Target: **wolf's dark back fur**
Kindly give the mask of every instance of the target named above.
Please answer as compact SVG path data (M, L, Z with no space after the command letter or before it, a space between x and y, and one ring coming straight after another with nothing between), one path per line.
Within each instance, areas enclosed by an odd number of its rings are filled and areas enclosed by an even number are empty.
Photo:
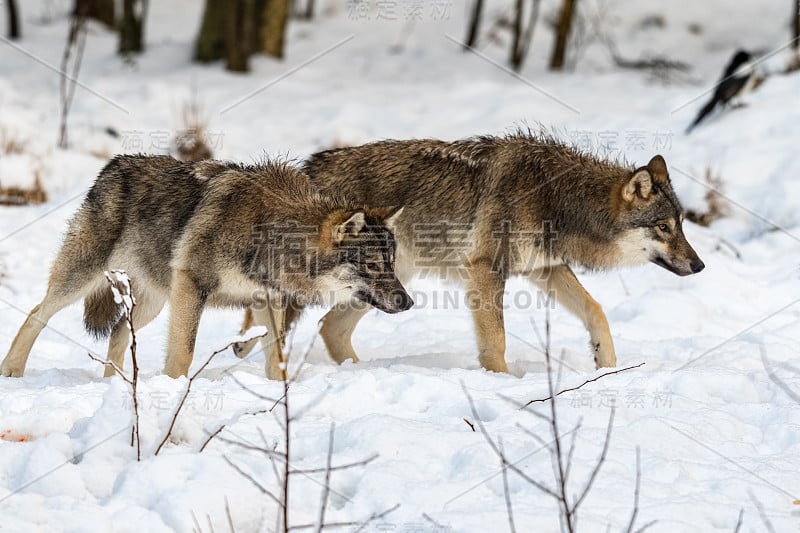
M613 241L629 224L619 217L619 191L635 169L630 165L607 161L581 151L547 136L519 132L502 137L485 136L450 142L435 140L382 141L355 147L330 150L314 154L303 168L324 192L345 191L357 202L369 204L396 203L407 207L398 225L398 241L406 241L413 233L412 224L440 223L439 214L448 213L448 222L474 224L480 234L487 237L505 222L516 228L544 230L550 229L558 234L551 246L552 253L570 263L600 269L612 265ZM543 221L550 221L550 228L542 227Z
M156 231L174 233L181 230L202 196L202 189L192 171L193 163L183 163L166 156L120 155L111 160L100 173L70 225L61 254L72 254L76 247L69 245L71 240L77 243L86 242L81 233L90 232L96 236L90 242L102 244L84 252L91 263L100 264L107 260L131 219L139 220ZM109 290L102 288L87 296L84 306L84 325L87 331L97 337L107 337L119 318L121 311ZM159 246L172 240L147 239L145 235L130 235L132 248L147 263L149 257L157 257L159 253L165 253L164 257L172 257L172 250L159 250ZM164 269L165 265L151 265L160 280L168 285L168 273Z
M342 192L362 204L403 204L404 212L397 220L398 272L400 279L410 280L414 274L437 276L462 285L473 316L480 363L487 370L506 372L503 292L509 276L524 276L582 321L589 334L592 354L598 367L616 366L616 355L608 323L600 304L582 287L571 266L600 270L654 263L680 276L701 272L705 266L682 233L683 212L671 186L666 160L655 154L646 165L636 168L628 163L604 159L572 147L548 135L519 131L503 137L484 136L449 142L437 140L390 140L315 153L303 167L322 192ZM335 308L323 317L320 333L333 360L359 360L350 339L365 309Z
M109 333L107 377L122 367L131 334L110 291L103 272L123 269L131 280L130 291L137 304L130 309L129 321L138 329L153 321L168 302L170 307L169 331L164 372L171 377L186 376L191 365L200 320L207 307L258 307L259 321L270 322L269 343L261 337L268 355L264 369L271 379L287 379L282 343L283 331L297 313L287 305L333 304L355 298L390 314L411 308L414 303L394 273L394 222L402 209L396 206L356 207L338 195L320 193L302 172L286 163L237 164L213 161L181 162L169 157L139 155L114 157L101 172L69 226L63 245L53 263L44 300L30 311L0 366L0 376L22 376L34 343L52 316L73 303L84 300L84 322L89 331L101 337Z
M241 229L277 221L291 220L301 225L320 227L332 211L351 209L351 204L338 195L321 195L300 172L290 166L279 163L244 165L217 161L181 162L166 156L125 155L116 157L103 169L71 223L61 253L75 256L75 250L81 250L81 261L88 266L108 268L107 262L124 233L127 256L136 257L146 271L147 278L164 289L169 287L172 270L170 264L174 259L174 247L191 223L195 248L234 248L236 257L252 260L256 249L252 234L243 235ZM120 311L108 290L103 287L88 296L84 308L84 323L87 330L98 337L107 336L119 318ZM210 265L195 270L210 273L208 279L196 280L210 292L218 281L214 276L222 269L236 265ZM210 253L193 256L187 260L201 263L219 255ZM81 242L94 242L94 249L82 250ZM192 217L199 206L203 209L201 217ZM84 238L87 233L92 235L91 241Z

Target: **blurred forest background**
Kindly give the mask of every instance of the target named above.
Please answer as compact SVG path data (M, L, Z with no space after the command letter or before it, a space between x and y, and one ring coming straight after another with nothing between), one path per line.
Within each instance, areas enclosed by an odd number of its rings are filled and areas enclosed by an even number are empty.
M613 42L600 33L597 20L582 12L579 0L560 0L558 10L540 22L542 0L509 0L501 15L488 16L484 0L471 0L464 41L464 47L474 47L481 38L497 40L502 32L508 33L508 65L518 71L524 63L536 28L543 25L552 29L553 39L548 67L553 70L564 69L568 48L584 46L587 39L602 39L616 62L622 68L686 69L683 63L660 57L630 60L619 56ZM193 58L200 63L224 59L227 70L238 72L248 72L248 59L255 53L282 59L286 45L287 26L294 20L314 21L316 0L205 0L202 22L198 29ZM74 31L69 35L68 47L81 42L87 19L95 20L119 32L118 49L119 54L142 53L146 50L146 31L149 0L75 0L72 16ZM437 2L391 0L375 2L377 17L388 19L403 17L409 21L421 18L424 10ZM8 39L17 40L24 37L18 0L6 0ZM790 0L786 2L788 23L795 52L800 51L800 1ZM355 16L364 15L371 6L370 0L347 0L347 9ZM642 23L662 27L665 20L657 15ZM438 8L444 10L452 7L452 2L446 2ZM785 33L785 28L776 28L776 34ZM703 31L699 25L694 31Z
M774 25L774 43L758 42L765 48L747 50L738 62L736 54L744 51L719 42L719 28L707 33L702 9L686 9L701 16L695 21L684 17L678 25L654 8L636 22L639 40L618 44L620 15L627 15L625 2L574 0L431 0L343 0L339 2L307 0L198 0L193 14L183 14L187 6L177 1L171 9L188 24L181 31L193 31L194 38L184 63L204 64L240 74L251 72L254 58L269 58L279 66L295 44L336 17L378 24L389 21L398 23L385 38L392 41L387 56L402 54L418 25L449 19L448 55L471 52L530 85L543 79L547 71L573 73L590 64L588 50L593 49L592 66L597 66L598 48L609 70L638 72L660 84L698 85L716 79L734 78L739 68L754 66L780 50L790 49L780 70L788 73L800 67L800 0L785 0L785 18L757 21L763 36L763 25ZM44 12L50 11L54 20L70 21L57 66L59 111L57 147L70 147L68 121L87 49L96 53L119 54L132 69L148 55L148 24L170 25L171 20L153 20L165 16L165 5L153 12L149 0L72 0L44 3ZM196 94L182 106L183 129L171 139L171 153L184 160L219 156L208 141L208 117L203 115L203 105ZM5 9L7 43L26 44L26 24L48 25L41 6L6 0L0 4ZM746 85L749 90L761 85L767 74L762 70L733 80L716 94L687 129L687 133L713 109L731 105L738 90ZM0 187L0 204L41 203L48 199L36 175L31 188ZM645 42L649 32L668 29L675 43L694 40L681 48L632 46L631 42ZM2 129L0 139L7 155L22 152L24 141ZM290 75L342 44L346 39L292 67L284 75ZM95 39L99 28L116 35L116 50L102 50L112 42L107 38ZM718 57L732 57L727 66L703 60L715 48ZM105 124L106 132L114 138L122 136L120 125ZM424 42L415 47L440 47L442 43ZM430 66L421 60L413 66L423 71ZM705 51L696 47L701 40L707 42ZM395 65L399 73L411 63ZM747 22L738 19L732 32ZM682 11L678 6L670 6L671 14ZM534 67L521 77L526 64ZM452 31L455 19L461 27ZM294 24L302 28L291 32Z

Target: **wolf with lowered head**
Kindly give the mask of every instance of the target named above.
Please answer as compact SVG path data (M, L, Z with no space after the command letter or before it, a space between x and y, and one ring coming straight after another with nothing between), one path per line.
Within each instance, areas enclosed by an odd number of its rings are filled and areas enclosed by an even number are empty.
M180 162L168 156L116 156L103 169L68 228L65 240L52 266L47 292L42 302L33 309L14 340L0 370L3 376L22 376L35 339L55 312L83 298L85 328L99 336L109 335L108 360L121 367L131 334L104 276L105 270L125 270L132 281L131 290L136 302L131 319L137 330L154 319L168 300L170 305L169 332L165 373L173 377L187 374L193 355L200 314L209 306L254 306L267 299L273 311L269 339L264 341L267 353L266 374L273 379L286 378L279 347L285 321L284 305L290 300L310 305L356 299L389 313L406 310L414 304L394 274L395 240L392 229L402 209L396 207L362 208L337 195L319 193L302 173L285 163L265 163L251 166L216 161ZM113 368L106 367L106 375L113 374Z

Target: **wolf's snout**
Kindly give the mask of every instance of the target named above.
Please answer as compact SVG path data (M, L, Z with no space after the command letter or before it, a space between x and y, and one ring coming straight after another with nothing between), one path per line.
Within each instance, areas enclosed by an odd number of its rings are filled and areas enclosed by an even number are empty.
M691 262L690 267L692 273L698 273L702 271L705 267L704 263L701 259L697 258Z
M403 291L399 292L396 292L393 297L394 308L399 312L406 311L410 309L414 306L414 301L407 292Z

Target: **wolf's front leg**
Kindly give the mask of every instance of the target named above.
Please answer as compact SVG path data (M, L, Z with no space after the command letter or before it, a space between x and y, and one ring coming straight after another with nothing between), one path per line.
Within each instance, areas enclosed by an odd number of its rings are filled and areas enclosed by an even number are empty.
M187 375L189 367L192 361L198 326L205 302L204 294L186 271L176 270L173 274L170 296L170 312L167 356L165 364L164 373L173 378Z
M264 307L256 312L258 322L263 323L268 328L268 335L261 340L265 356L265 370L267 379L285 381L288 377L288 356L285 352L285 330L284 325L285 305L282 297L275 295L269 298Z
M595 300L591 296L580 283L571 269L565 265L559 265L554 267L543 269L532 274L531 280L541 288L548 296L553 298L583 322L590 335L590 346L597 367L616 367L616 357L613 343L607 319L600 304Z
M495 372L509 372L504 358L505 350L505 338L503 308L503 293L505 282L498 272L493 269L490 261L473 263L468 269L469 277L467 294L475 325L476 335L479 351L479 360L482 367Z

